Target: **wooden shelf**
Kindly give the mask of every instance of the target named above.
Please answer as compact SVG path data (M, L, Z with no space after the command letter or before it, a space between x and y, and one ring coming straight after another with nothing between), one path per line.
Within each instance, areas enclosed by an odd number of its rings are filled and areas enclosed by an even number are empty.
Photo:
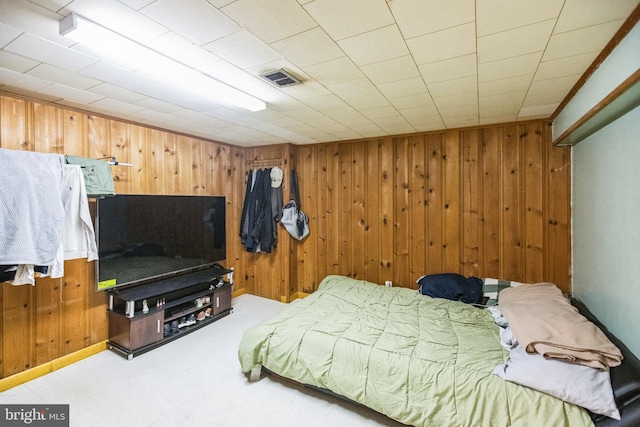
M231 270L217 269L200 272L157 282L139 285L142 289L133 288L122 290L110 291L109 336L109 348L130 359L135 355L143 353L173 340L188 333L210 324L216 320L231 313L232 284L224 281L220 277ZM198 312L210 310L210 316L187 326L183 326L165 335L165 326L179 319L191 316ZM146 299L150 309L146 314L142 312L142 303ZM196 306L196 299L209 298L209 302ZM165 304L157 308L156 301L166 299ZM124 310L129 306L129 311Z
M640 70L638 70L628 78L612 92L577 121L555 140L552 145L561 146L575 145L607 125L640 105Z

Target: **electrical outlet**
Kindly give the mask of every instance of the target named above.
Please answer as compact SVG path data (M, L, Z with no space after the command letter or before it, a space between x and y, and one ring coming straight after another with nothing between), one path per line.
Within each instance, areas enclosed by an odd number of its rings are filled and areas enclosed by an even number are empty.
M391 280L387 280L386 282L385 280L385 286L388 287L392 287L392 282Z

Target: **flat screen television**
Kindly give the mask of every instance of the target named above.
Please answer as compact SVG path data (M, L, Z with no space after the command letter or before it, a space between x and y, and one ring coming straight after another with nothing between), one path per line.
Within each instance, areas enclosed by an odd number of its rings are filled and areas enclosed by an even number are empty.
M97 290L105 290L121 286L140 284L206 268L226 258L225 197L215 196L136 195L122 194L97 200L97 211L96 232L99 258L97 262Z

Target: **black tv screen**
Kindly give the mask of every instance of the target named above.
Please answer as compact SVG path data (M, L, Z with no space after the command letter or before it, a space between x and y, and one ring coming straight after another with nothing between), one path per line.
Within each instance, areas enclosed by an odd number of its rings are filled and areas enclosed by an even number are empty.
M99 256L97 267L97 289L101 290L153 281L205 268L226 258L225 198L221 196L121 195L97 200L97 240Z

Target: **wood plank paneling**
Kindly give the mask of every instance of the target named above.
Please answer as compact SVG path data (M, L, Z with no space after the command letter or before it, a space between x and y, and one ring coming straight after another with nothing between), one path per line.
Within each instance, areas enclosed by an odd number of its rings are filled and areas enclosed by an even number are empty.
M46 104L2 95L0 99L0 148L66 154L94 158L115 156L119 162L132 163L133 167L111 166L117 193L154 194L192 194L225 195L227 199L227 230L238 230L242 199L244 164L244 149L176 134L107 118L61 108ZM12 286L7 283L0 284L0 379L104 341L108 338L107 293L96 291L96 275L95 262L78 259L65 262L65 277L56 279L36 278L36 286ZM227 240L227 266L234 267L240 273L245 270L246 258L234 233L229 232ZM243 292L246 283L241 274L236 274L234 290ZM90 208L95 210L95 204L90 204Z
M482 129L481 136L482 155L481 160L482 177L480 186L482 197L480 204L482 209L480 221L481 234L480 269L487 277L500 278L500 245L502 234L500 226L501 210L501 171L500 167L501 156L499 135L500 128Z
M381 202L381 184L382 180L380 155L380 151L377 140L365 141L366 149L366 173L365 171L366 181L365 185L366 203L365 208L363 213L365 222L366 238L364 250L366 262L364 277L380 277L382 270L383 249L385 245L382 239L381 220L379 212L382 211Z
M48 362L64 354L61 348L63 339L63 333L62 328L63 316L61 308L62 301L61 279L42 278L35 287L36 295L36 317L35 366Z
M427 221L425 232L427 237L428 245L426 274L440 273L445 272L444 251L445 240L444 239L444 198L443 135L440 134L427 135L427 148L426 152L427 158L428 175L427 196L427 207L426 209Z
M410 237L413 231L411 226L410 217L410 197L411 193L410 176L412 168L410 142L408 137L394 139L395 152L394 153L394 175L395 179L394 216L393 228L394 234L393 246L394 250L394 268L397 272L410 270L410 261L409 257L410 247ZM392 276L392 280L397 283L400 278L397 273ZM382 283L387 280L385 278Z
M335 273L353 276L380 284L392 279L397 286L417 288L416 279L424 274L452 272L483 277L496 277L527 282L551 281L565 291L570 290L570 177L569 170L570 150L551 148L548 123L541 121L520 123L324 145L298 149L297 162L306 162L301 179L311 181L316 191L311 194L318 199L307 214L317 219L311 227L315 231L300 246L315 245L318 250L305 252L297 261L297 273L291 278L298 283L298 292L309 292L327 274ZM314 163L304 159L314 155L320 160ZM364 245L364 255L358 253Z
M113 167L118 192L142 194L197 194L227 196L227 266L236 268L235 289L287 302L296 293L312 293L327 274L342 274L379 283L392 279L395 286L417 288L416 279L421 275L448 271L483 277L500 277L522 281L551 281L567 292L571 286L570 229L570 148L551 147L549 124L541 121L305 146L284 145L248 148L230 146L7 96L0 96L0 147L77 155L94 158L117 156L118 161L134 164L133 168ZM95 291L95 264L79 260L65 263L64 279L39 279L35 288L0 285L0 376L4 377L107 339L106 293ZM284 202L288 201L290 168L297 169L303 210L309 215L311 234L302 242L295 241L280 227L277 248L270 254L247 253L238 236L246 179L254 160L278 159L284 172Z
M543 199L544 178L542 167L545 161L546 152L541 127L545 124L537 123L522 126L520 133L523 155L523 162L522 169L523 173L524 199L523 209L524 235L524 272L525 276L536 282L542 281L544 276L544 222L543 214L545 210Z
M462 273L466 276L478 276L480 269L480 258L481 236L480 231L482 223L480 219L480 202L482 198L481 179L479 159L481 149L478 132L466 131L461 133L461 159L462 163L461 182L462 236L461 241L461 261Z

